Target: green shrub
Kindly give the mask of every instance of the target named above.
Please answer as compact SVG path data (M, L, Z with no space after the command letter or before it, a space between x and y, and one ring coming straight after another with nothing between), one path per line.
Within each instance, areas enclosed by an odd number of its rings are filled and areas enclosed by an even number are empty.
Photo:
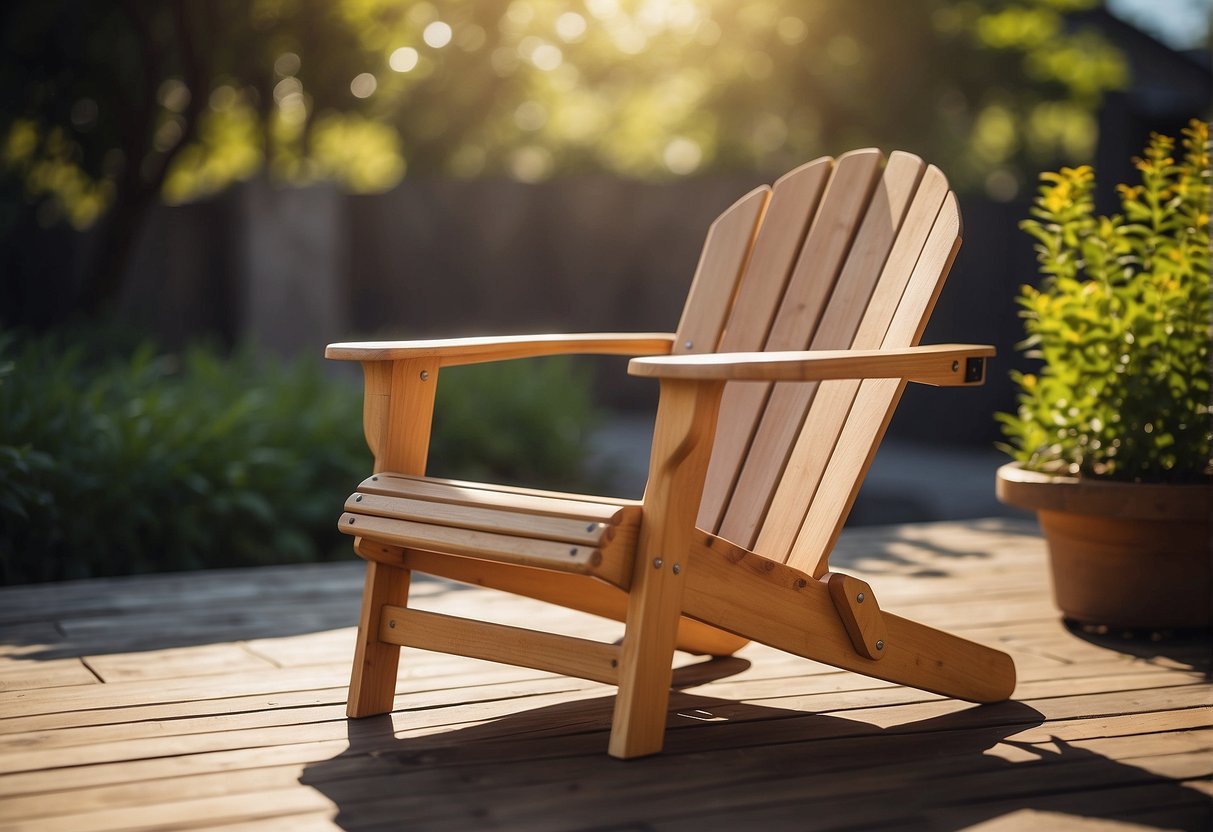
M1020 392L1018 414L999 414L1010 444L1002 447L1029 470L1134 481L1183 482L1210 476L1210 168L1208 124L1194 120L1184 132L1181 160L1174 160L1175 140L1155 134L1136 165L1143 179L1140 185L1119 185L1123 214L1095 217L1093 207L1094 174L1088 166L1044 174L1033 216L1020 226L1035 239L1042 280L1039 289L1025 285L1018 300L1027 336L1021 347L1044 362L1038 374L1014 373Z
M580 372L572 359L560 357L454 367L442 370L436 399L434 431L430 444L429 473L479 481L500 481L553 489L596 490L591 473L585 466L587 433L595 421L589 372Z
M162 355L145 346L123 360L98 358L86 343L66 347L60 337L21 341L0 338L0 584L108 575L349 557L349 541L334 528L345 496L372 468L361 430L361 396L358 384L329 378L318 361L281 365L263 363L246 354L224 359L214 351L195 347L178 356ZM434 440L436 463L446 475L577 480L578 445L589 414L584 388L572 380L568 363L551 362L537 370L514 361L491 372L444 374ZM489 460L488 465L470 467L472 458Z

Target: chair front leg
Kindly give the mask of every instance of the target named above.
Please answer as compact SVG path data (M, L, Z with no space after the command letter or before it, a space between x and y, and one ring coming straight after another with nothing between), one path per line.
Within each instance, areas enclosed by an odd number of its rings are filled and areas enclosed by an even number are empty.
M609 753L620 759L659 753L663 743L675 647L686 571L715 430L723 382L663 381L643 508L643 517L629 597L627 621L620 658L619 688L614 712Z
M391 361L368 361L363 363L365 379L363 424L366 439L375 459L375 472L390 472L422 476L425 470L439 366L434 359ZM400 647L379 641L380 612L385 605L403 606L407 604L410 574L407 569L368 559L355 654L347 703L347 716L357 718L385 713L392 710ZM362 539L355 539L355 551L363 544Z
M378 636L382 609L386 605L403 606L407 604L410 574L408 570L373 561L368 561L359 624L356 647L347 702L347 717L359 718L386 713L392 711L400 650L398 646L380 641Z

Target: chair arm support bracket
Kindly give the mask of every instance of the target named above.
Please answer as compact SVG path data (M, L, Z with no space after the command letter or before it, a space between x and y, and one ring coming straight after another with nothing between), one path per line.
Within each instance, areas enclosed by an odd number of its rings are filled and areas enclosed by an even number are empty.
M857 652L868 659L877 660L883 658L887 640L887 629L877 600L870 586L862 580L840 573L828 573L820 578L826 585L835 607Z

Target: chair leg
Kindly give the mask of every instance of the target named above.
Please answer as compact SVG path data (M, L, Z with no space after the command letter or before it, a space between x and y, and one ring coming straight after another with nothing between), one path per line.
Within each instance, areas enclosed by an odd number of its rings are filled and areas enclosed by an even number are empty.
M708 384L663 378L644 500L644 513L629 596L626 629L620 657L619 683L608 753L619 759L657 753L662 749L672 674L672 665L692 540L697 535L694 524L701 497L724 382Z
M680 565L662 563L660 567L652 566L644 570L632 590L620 659L619 687L614 712L609 747L610 756L622 759L659 753L663 744L672 676L672 664L680 618L683 581L674 570L682 571Z
M368 561L355 654L347 703L347 717L358 718L387 713L392 710L400 647L380 641L378 635L381 610L386 605L402 606L407 604L410 574L408 570L373 561Z

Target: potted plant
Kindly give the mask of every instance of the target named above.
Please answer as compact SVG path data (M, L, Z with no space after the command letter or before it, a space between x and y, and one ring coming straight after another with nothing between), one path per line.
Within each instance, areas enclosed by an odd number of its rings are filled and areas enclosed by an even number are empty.
M998 470L997 493L1003 502L1036 510L1049 547L1057 604L1066 617L1084 623L1155 629L1210 627L1213 592L1210 577L1211 544L1210 377L1210 165L1208 124L1194 119L1184 131L1179 149L1172 138L1154 134L1137 166L1142 183L1118 186L1123 213L1108 217L1094 215L1092 168L1084 166L1044 174L1032 214L1020 227L1034 238L1041 275L1040 287L1024 286L1018 300L1027 338L1018 346L1043 363L1037 373L1012 373L1019 390L1017 414L999 414L1007 444L1001 446L1015 461Z

